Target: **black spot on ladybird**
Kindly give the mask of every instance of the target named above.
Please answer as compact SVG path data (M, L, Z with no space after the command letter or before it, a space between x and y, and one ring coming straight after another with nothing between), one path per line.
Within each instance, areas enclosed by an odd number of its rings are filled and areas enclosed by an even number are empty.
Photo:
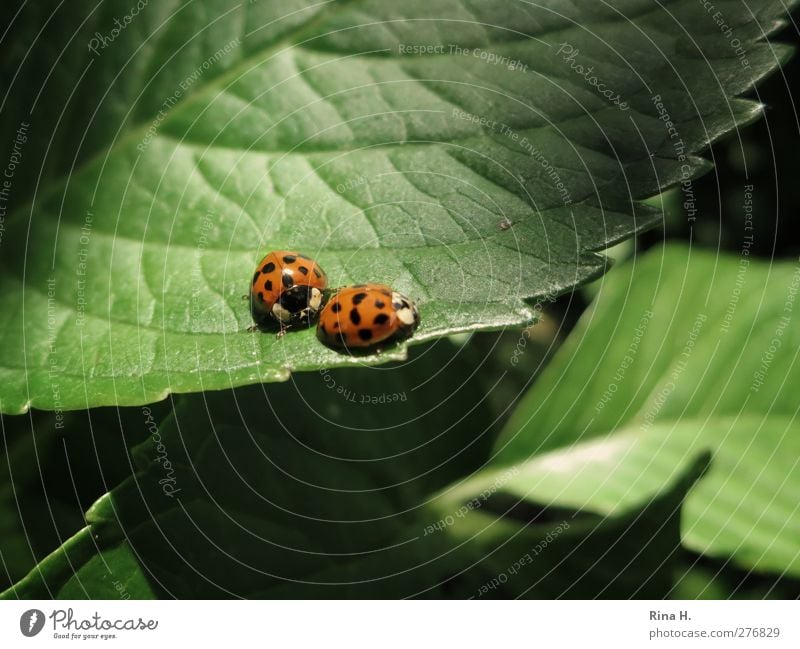
M264 301L263 292L258 292L258 298L259 302L263 302Z
M354 305L357 305L361 303L367 296L366 292L361 292L356 294L352 297L352 301Z
M266 273L270 273L274 271L275 269L275 265L273 262L269 262L262 267L262 272L266 274Z
M293 278L291 274L287 272L282 272L282 283L284 287L289 288L293 286L294 284Z
M386 305L382 300L378 299L376 299L374 303L375 307L379 309L383 309Z
M261 272L260 270L257 270L254 275L253 278L252 283L254 284L256 283L259 276L260 276Z
M292 263L296 261L297 257L293 255L286 255L282 258L283 262L288 264Z
M373 336L372 331L369 329L363 328L358 330L358 335L361 340L366 341L371 340Z
M361 320L361 318L357 308L352 308L349 314L349 317L352 323L356 325L360 324Z
M341 304L338 302L334 302L331 307L332 312L337 313L341 312Z
M298 269L298 271L304 275L308 275L308 273L309 271L307 267L303 266L299 266Z
M266 280L265 285L265 289L268 291L272 291L273 287L272 281L270 280Z
M321 278L322 276L318 268L317 267L313 267L313 271L314 275L318 278Z
M381 313L377 315L376 315L373 321L373 324L378 325L382 325L386 323L389 319L389 315L385 313Z
M335 321L333 326L334 326L335 329L339 329L340 327L340 325L338 321Z

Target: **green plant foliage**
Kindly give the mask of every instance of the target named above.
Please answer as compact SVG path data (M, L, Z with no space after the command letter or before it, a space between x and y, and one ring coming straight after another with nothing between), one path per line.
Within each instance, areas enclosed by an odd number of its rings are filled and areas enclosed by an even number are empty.
M176 410L133 453L140 472L97 502L87 514L90 527L47 560L5 597L129 593L133 596L368 597L372 596L541 597L631 597L698 596L770 596L770 584L738 586L728 576L722 584L705 568L687 569L680 545L764 573L783 571L796 575L796 449L790 388L796 368L792 356L775 356L764 376L759 375L763 351L778 337L786 349L797 349L796 333L781 324L794 307L800 276L795 264L765 264L672 246L636 258L610 275L593 306L516 411L490 453L499 416L490 396L504 369L492 353L485 368L463 347L444 340L418 350L408 365L301 373L288 383L182 397ZM714 457L704 478L687 492L708 463L707 450ZM463 479L490 458L494 466ZM742 281L758 298L743 300ZM64 551L76 567L77 578L65 566ZM619 381L619 390L608 391L609 381Z
M91 561L98 551L98 546L93 542L91 530L85 526L73 536L65 540L63 544L34 567L29 574L0 595L3 599L40 599L57 598L64 586L84 564Z
M85 524L84 512L97 498L132 474L127 447L141 441L148 433L147 420L140 409L97 408L92 410L63 413L35 411L19 416L0 416L0 590L4 590L22 577ZM164 404L152 405L153 417L157 420L170 410ZM51 596L44 591L42 598Z
M614 271L582 321L514 413L496 446L494 464L520 466L519 472L502 487L505 494L612 515L658 493L702 449L714 453L710 472L690 494L683 513L681 536L686 547L713 557L728 558L740 566L796 576L800 573L800 509L796 500L800 487L800 427L796 421L799 335L796 325L800 269L796 263L769 263L671 246L651 252ZM490 482L490 474L475 479Z
M101 543L89 527L85 527L67 541L39 564L22 580L0 596L6 599L147 599L155 596L127 542L118 540L112 545Z
M334 284L368 280L388 281L420 301L423 323L414 343L461 331L488 330L532 321L534 300L568 290L604 271L598 251L655 222L655 211L634 202L709 168L693 155L710 141L760 114L760 104L734 98L777 67L789 50L757 40L778 27L785 3L763 1L756 10L734 0L715 3L747 51L746 66L710 14L695 0L536 4L463 0L367 0L326 4L307 1L150 3L116 39L92 53L86 45L112 14L127 14L129 3L119 0L84 23L52 69L52 52L26 60L19 81L20 112L5 115L1 131L9 136L31 115L29 169L19 171L17 211L6 220L0 281L4 304L0 334L0 411L17 414L30 406L54 410L148 403L174 392L191 392L288 379L290 371L391 361L404 357L405 347L358 359L324 349L309 330L284 337L248 334L248 305L241 300L258 259L267 249L296 248L318 258ZM38 177L37 161L47 173L27 206L20 200ZM24 60L25 37L14 38L10 67ZM680 147L662 117L674 121Z
M758 572L749 569L737 567L727 560L715 560L708 557L685 552L683 560L676 570L675 583L669 597L677 599L708 599L712 600L733 599L797 599L800 595L800 580L774 573Z
M6 593L4 597L341 597L472 596L494 576L503 555L484 564L476 560L476 547L440 530L430 533L446 503L433 495L485 463L498 426L498 415L488 396L505 370L488 355L485 366L475 362L469 346L457 347L445 340L415 350L407 366L299 374L289 383L181 397L174 413L154 428L133 453L138 472L96 502L86 514L87 526ZM677 545L677 525L660 525L674 514L686 487L677 483L672 494L631 513L603 521L569 512L573 527L544 562L556 575L533 588L533 595L546 596L563 580L587 567L573 552L589 542L598 549L623 535L627 540L602 571L592 571L582 586L609 597L633 592L632 582L617 583L612 574L637 542L648 572ZM551 528L536 525L519 538L532 542L546 539ZM669 585L658 575L642 593L664 593ZM375 393L376 385L395 391ZM492 530L486 531L486 544L492 543Z
M508 471L497 476L491 485L474 479L445 490L430 506L439 515L442 531L462 554L469 556L493 577L465 596L479 598L508 597L555 598L664 598L671 592L680 540L681 507L687 492L702 475L708 465L708 454L699 454L674 480L661 485L662 491L625 510L603 517L586 510L551 507L546 504L506 497L501 485L517 473Z
M429 494L482 464L497 434L498 420L488 398L504 369L468 346L457 346L445 339L418 349L409 362L395 367L336 370L302 374L287 383L181 397L173 415L150 426L149 435L132 453L139 472L97 501L86 514L95 546L71 542L65 549L78 574L69 592L105 593L116 584L135 580L126 573L132 553L158 594L183 597L247 595L266 596L275 588L315 588L318 595L347 594L346 583L359 573L353 594L392 583L395 592L409 594L425 569L419 567L413 580L387 575L386 564L407 562L412 568L429 547L411 542L420 532L413 520L419 504ZM57 551L41 572L35 570L7 596L61 593L70 574L61 572ZM149 407L139 410L139 424L149 420ZM444 577L435 571L426 577L436 583ZM104 560L88 562L101 551ZM129 415L125 421L132 426L136 417ZM88 554L77 556L75 546Z

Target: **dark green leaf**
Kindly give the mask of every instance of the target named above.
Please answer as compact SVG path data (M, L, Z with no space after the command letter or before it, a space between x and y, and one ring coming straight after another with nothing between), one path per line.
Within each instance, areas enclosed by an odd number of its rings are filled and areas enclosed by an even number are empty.
M132 474L127 447L137 443L148 433L146 418L139 408L124 409L105 408L65 413L32 411L24 416L0 416L2 439L0 446L0 572L0 591L23 577L35 566L85 525L84 512L99 496ZM154 416L158 418L166 410L162 407L153 406Z
M472 348L443 340L415 351L408 365L328 371L300 375L289 383L183 397L174 414L162 423L150 419L147 407L140 413L151 434L132 454L140 471L93 505L85 515L102 547L73 563L75 576L68 572L43 570L36 582L54 593L148 596L140 588L145 579L160 596L271 597L301 591L318 596L412 595L425 587L438 585L449 573L436 540L422 542L414 511L430 493L483 463L497 431L497 415L488 403L504 370L485 358L475 359ZM138 571L131 570L130 555L136 556Z

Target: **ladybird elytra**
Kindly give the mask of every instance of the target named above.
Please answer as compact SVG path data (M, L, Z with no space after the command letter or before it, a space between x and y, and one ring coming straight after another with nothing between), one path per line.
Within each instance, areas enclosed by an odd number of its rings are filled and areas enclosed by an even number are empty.
M404 340L412 336L420 323L420 316L416 304L409 298L384 284L371 283L340 288L332 294L320 313L317 328L317 335L320 341L329 346L337 349L364 348L376 346L382 343Z
M327 286L327 276L317 262L304 254L294 251L280 251L269 252L258 264L252 278L250 296L251 313L254 320L259 326L274 322L278 323L282 328L295 325L311 325L322 307L324 293Z

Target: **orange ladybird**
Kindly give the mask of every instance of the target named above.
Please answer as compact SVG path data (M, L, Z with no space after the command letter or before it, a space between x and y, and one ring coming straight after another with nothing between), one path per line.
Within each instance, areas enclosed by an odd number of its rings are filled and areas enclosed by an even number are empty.
M385 342L403 340L412 336L420 322L419 312L413 301L386 285L371 283L340 288L330 299L321 311L317 327L317 336L321 342L336 349L349 348L366 348Z
M250 300L253 319L260 326L272 320L284 327L297 324L310 325L320 310L323 300L323 293L327 285L327 276L314 260L300 253L291 251L274 251L267 254L260 262L254 274L251 284Z

